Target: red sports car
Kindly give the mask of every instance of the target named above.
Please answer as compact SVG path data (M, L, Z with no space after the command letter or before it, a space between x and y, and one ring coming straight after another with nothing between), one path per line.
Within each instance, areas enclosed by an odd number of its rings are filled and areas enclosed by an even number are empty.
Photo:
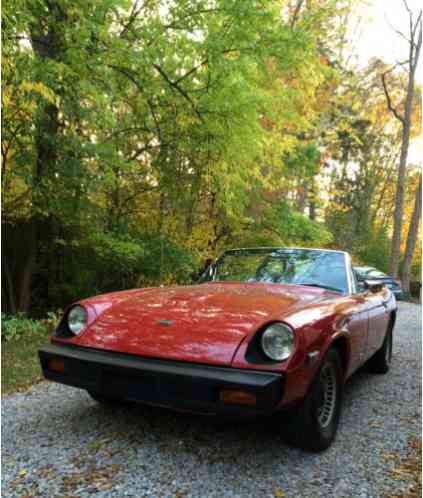
M397 308L393 293L380 282L367 281L364 288L358 287L348 253L339 251L295 248L255 248L228 250L211 264L195 285L138 289L102 295L77 302L69 307L51 338L51 343L39 351L42 368L47 379L85 389L99 402L127 400L158 405L178 410L213 415L268 415L283 411L290 414L281 428L289 439L302 447L317 451L327 448L334 439L339 421L343 386L346 379L365 362L377 373L388 372L392 351L392 336Z

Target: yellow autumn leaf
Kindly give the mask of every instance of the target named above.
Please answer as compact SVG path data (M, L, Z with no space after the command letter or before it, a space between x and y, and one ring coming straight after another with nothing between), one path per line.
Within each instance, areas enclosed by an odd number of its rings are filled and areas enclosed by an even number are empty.
M35 82L23 81L21 85L21 89L27 91L33 91L37 93L43 97L51 103L55 103L56 94L49 88L40 82Z

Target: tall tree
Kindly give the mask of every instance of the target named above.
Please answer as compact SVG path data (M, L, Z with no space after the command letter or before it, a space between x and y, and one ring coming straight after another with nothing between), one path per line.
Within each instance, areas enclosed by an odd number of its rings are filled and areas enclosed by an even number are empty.
M422 175L420 172L418 186L416 190L414 207L408 233L404 258L401 273L401 279L404 290L407 294L410 290L410 280L411 264L415 250L422 209Z
M199 255L211 240L213 251L226 234L235 232L247 217L244 212L258 188L271 181L261 170L260 158L265 147L279 157L295 147L298 131L312 126L303 111L313 99L314 89L324 77L314 31L322 31L321 23L327 18L332 0L323 9L317 1L293 23L281 16L280 2L255 0L169 0L87 2L83 0L18 0L6 3L2 10L3 26L2 36L4 61L2 143L2 180L7 246L1 263L6 270L3 283L11 310L28 310L42 300L50 307L61 291L71 300L81 291L94 292L130 284L127 276L141 271L140 258L146 256L157 233L161 233L159 248L165 240ZM280 120L280 130L292 128L292 135L283 140L264 126L265 119ZM114 281L101 267L106 260L120 267L123 275ZM15 228L26 236L17 257L15 239L9 235ZM99 260L97 269L87 261L89 253ZM95 289L85 284L93 281Z
M407 36L399 31L399 35L406 39L409 47L408 59L402 66L407 67L408 77L408 81L405 99L402 110L395 106L388 87L387 76L395 67L395 66L381 75L384 90L388 107L397 120L399 120L402 126L402 140L398 171L394 216L394 222L390 261L390 272L393 277L397 277L398 273L400 257L401 237L403 220L406 171L412 116L413 104L413 100L415 89L415 76L420 54L422 42L422 10L419 11L416 20L406 1L407 0L403 0L409 16L409 30Z

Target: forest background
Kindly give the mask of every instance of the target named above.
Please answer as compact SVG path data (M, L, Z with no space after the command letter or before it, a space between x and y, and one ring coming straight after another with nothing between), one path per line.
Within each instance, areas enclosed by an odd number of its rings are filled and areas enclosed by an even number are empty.
M400 2L410 23L401 32L392 27L391 35L407 45L403 59L394 62L372 57L364 66L354 59L354 26L360 25L361 0L59 0L17 0L2 3L2 129L1 150L2 216L2 279L3 311L13 315L22 311L36 318L84 296L133 287L190 282L191 274L226 248L256 246L294 246L335 248L350 251L356 263L375 266L401 278L406 292L413 280L421 281L421 165L407 153L421 131L421 88L415 79L421 44L421 13Z

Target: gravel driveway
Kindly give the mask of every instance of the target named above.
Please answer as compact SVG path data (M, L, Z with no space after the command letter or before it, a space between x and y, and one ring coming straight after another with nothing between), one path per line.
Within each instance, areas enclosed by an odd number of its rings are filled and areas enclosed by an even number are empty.
M2 492L4 497L156 497L329 497L381 497L407 487L408 483L389 472L395 467L395 457L407 455L409 438L420 437L421 417L421 306L400 302L394 342L394 362L390 373L379 376L360 371L347 383L342 417L337 439L331 448L322 454L309 454L286 445L265 420L237 423L221 426L206 418L182 415L151 407L127 406L105 409L96 404L84 391L44 382L26 392L5 397L2 404L3 468Z

